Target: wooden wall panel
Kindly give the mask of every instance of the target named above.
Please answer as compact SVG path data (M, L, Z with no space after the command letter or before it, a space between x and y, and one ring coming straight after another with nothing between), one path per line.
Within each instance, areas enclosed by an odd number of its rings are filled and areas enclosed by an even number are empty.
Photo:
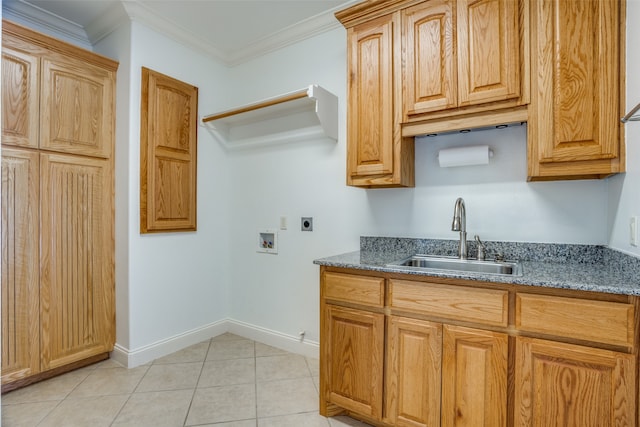
M179 231L196 231L197 190L196 179L197 157L197 88L143 67L142 73L141 126L141 191L140 195L141 213L140 233Z

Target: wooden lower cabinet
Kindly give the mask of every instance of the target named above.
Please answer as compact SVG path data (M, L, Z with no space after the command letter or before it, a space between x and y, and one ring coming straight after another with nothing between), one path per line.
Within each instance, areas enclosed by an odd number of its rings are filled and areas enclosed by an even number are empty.
M508 336L502 333L449 325L445 325L443 337L442 388L442 426L473 427L498 427L507 426L507 411L508 347Z
M345 413L377 426L422 427L597 427L638 426L638 313L640 302L637 297L446 279L366 273L358 276L358 271L322 266L321 271L320 414L330 416Z
M41 347L42 370L48 370L112 350L115 339L113 326L115 322L114 305L112 240L113 232L111 193L111 163L107 160L62 154L41 154L40 166L41 206L41 251L40 318L42 330Z
M324 378L325 384L323 396L327 401L346 409L371 417L379 419L382 415L384 328L384 315L330 305L326 305L325 314L326 340L323 349L325 354L324 360L328 362Z
M440 403L442 368L442 324L427 321L395 316L390 316L388 320L387 364L386 375L386 417L385 421L392 425L409 427L432 426L438 425L440 421Z
M585 427L636 426L636 355L539 339L519 337L516 341L515 400L515 415L514 426L576 426Z
M2 147L2 186L1 190L2 224L2 266L1 270L2 330L2 361L1 368L3 384L31 376L38 372L40 367L39 348L40 333L39 322L39 217L38 213L39 205L39 156L37 152L14 148Z

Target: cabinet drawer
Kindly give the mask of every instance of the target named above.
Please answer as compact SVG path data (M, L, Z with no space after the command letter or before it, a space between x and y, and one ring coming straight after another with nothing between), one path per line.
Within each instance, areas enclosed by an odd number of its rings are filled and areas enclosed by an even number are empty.
M392 280L390 284L390 307L400 309L405 309L430 315L466 321L480 322L486 324L506 327L508 320L508 291L486 289L397 280Z
M515 326L518 330L540 333L630 347L634 344L634 308L633 304L613 302L522 293L517 293L516 298Z
M325 273L324 278L323 296L327 299L344 301L381 307L384 305L384 278L369 277L337 273Z

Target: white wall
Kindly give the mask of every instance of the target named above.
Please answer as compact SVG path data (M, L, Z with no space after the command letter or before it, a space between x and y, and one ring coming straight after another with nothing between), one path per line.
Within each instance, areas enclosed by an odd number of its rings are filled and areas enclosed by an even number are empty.
M116 251L117 349L130 359L126 363L135 365L149 357L156 350L162 352L182 342L181 337L194 334L226 319L229 314L230 271L228 265L228 227L230 211L228 207L230 180L225 154L209 133L198 127L198 228L197 232L150 234L139 234L139 162L141 67L144 66L197 86L199 90L199 115L218 110L227 103L226 83L228 70L212 60L133 21L99 43L96 49L120 61L118 77L116 164ZM134 355L147 351L139 360Z
M619 250L640 257L640 248L630 246L629 241L629 219L633 216L640 216L640 122L630 122L625 125L627 154L627 173L608 179L608 186L609 198L608 202L609 210L609 245ZM640 1L627 1L627 36L626 101L627 107L624 114L640 102L640 56L637 52L637 45L640 40L640 28L637 24L640 20Z

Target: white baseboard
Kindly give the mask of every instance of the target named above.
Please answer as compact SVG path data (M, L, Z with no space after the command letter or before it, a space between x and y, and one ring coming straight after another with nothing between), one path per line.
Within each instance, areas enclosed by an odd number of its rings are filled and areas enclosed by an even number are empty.
M231 319L224 319L219 321L157 342L134 350L128 349L116 343L114 349L111 353L111 358L117 362L128 368L133 368L147 363L190 346L228 332L268 345L308 357L319 358L319 343L307 340L300 340L298 336L293 336Z
M319 358L319 343L305 339L301 340L300 337L289 335L276 331L231 319L228 319L228 332L268 345L275 347L297 354L317 359Z
M131 350L121 346L117 342L110 356L112 359L128 368L133 368L137 366L143 365L154 360L224 333L227 331L227 318L223 320L174 336L140 348Z

